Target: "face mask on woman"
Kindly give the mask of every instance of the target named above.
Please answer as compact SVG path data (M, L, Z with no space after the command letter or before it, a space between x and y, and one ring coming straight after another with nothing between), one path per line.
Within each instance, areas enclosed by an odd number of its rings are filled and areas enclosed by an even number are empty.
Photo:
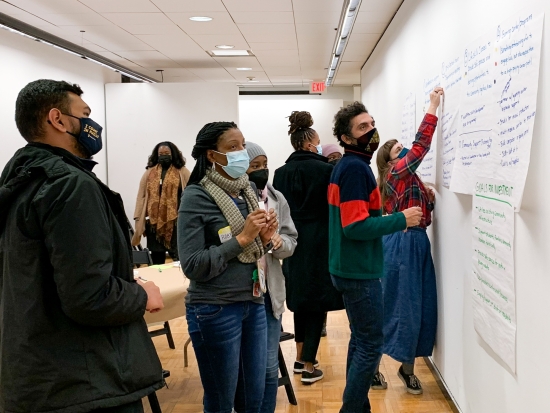
M259 190L261 190L265 189L267 183L269 178L269 171L266 167L266 169L262 169L254 171L249 174L249 180L254 183Z
M159 163L164 167L168 167L170 166L172 162L172 158L171 155L159 155L158 160Z
M213 151L219 154L227 156L228 164L224 166L216 162L232 179L237 179L246 173L250 163L250 158L245 148L244 150L222 153L217 151Z

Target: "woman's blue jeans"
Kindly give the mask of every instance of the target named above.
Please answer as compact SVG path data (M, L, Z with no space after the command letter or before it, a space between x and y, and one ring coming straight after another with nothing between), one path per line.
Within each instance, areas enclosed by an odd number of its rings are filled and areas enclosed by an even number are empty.
M264 305L248 301L223 305L203 304L188 304L186 316L190 336L198 363L201 380L204 390L204 412L209 413L231 413L233 408L239 413L259 413L264 393L266 371L267 337L266 319Z

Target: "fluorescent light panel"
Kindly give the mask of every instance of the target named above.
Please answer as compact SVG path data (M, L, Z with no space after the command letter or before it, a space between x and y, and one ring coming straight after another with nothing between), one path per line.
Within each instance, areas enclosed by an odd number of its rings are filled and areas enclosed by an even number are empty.
M213 18L205 16L193 16L195 17L190 17L189 20L199 22L207 22L213 20Z
M251 52L247 50L212 50L210 53L211 55L220 57L223 56L253 56L252 52Z
M341 16L337 33L335 44L331 58L331 62L327 73L327 77L325 82L326 86L331 86L336 72L339 66L340 59L344 51L356 18L362 0L348 0L345 10Z

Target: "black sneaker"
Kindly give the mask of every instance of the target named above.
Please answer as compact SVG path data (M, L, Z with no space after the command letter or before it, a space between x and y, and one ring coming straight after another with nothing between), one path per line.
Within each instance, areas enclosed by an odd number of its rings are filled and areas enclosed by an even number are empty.
M300 361L295 361L294 365L293 372L297 374L300 374L305 371L305 363ZM319 364L317 360L315 360L313 364L314 368L320 367L319 366Z
M301 382L304 384L308 384L306 385L312 384L322 379L323 379L324 376L322 371L318 369L314 368L313 372L309 372L306 370L302 371L302 375Z
M419 395L423 393L423 391L421 383L415 374L408 375L404 373L402 367L400 367L398 372L398 376L406 387L407 392L414 395Z
M382 373L378 372L374 375L370 388L374 390L383 390L387 389L387 383L385 380L385 378Z

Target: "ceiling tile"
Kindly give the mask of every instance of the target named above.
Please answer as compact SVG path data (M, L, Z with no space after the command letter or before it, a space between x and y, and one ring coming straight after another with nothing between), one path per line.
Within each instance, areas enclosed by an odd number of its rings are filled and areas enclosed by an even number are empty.
M108 26L65 26L61 27L67 32L81 36L80 30L85 30L84 36L84 41L88 41L99 45L113 52L121 51L142 50L152 50L152 47L147 45L139 39L120 28L114 25Z
M174 60L181 59L190 59L190 60L210 58L207 53L188 36L183 32L177 35L137 35L136 37L151 47Z
M165 75L164 79L164 83L204 83L206 82L202 79L194 75L190 75L191 76L166 77Z
M270 67L293 67L300 66L300 59L296 56L294 57L285 58L275 57L264 57L262 58L258 57L259 62L263 65L262 66L266 71Z
M283 59L299 57L298 50L296 49L292 49L288 50L272 50L262 51L258 50L255 54L258 59L267 58L274 58Z
M254 71L263 71L262 67L258 60L254 57L222 57L218 58L215 58L216 62L230 72L234 71L241 72L236 70L236 68L250 68ZM242 73L248 73L252 71L242 71Z
M399 7L403 1L401 0L386 0L382 1L378 0L363 0L360 7L360 12L376 12L391 11L395 12Z
M269 67L265 69L265 71L270 77L273 76L301 76L302 72L300 66L290 66L288 67Z
M90 12L90 9L77 0L49 0L45 1L29 0L16 0L11 2L19 8L39 16L44 14L65 13L86 13Z
M240 50L248 50L250 47L244 38L241 34L230 35L226 34L220 34L216 35L190 35L191 38L197 43L205 50L216 50L215 46L220 45L230 45L235 46L235 49Z
M202 34L206 35L211 34L239 34L239 31L228 12L209 12L207 13L168 13L166 14L172 21L178 25L188 34ZM197 22L189 20L189 18L198 15L205 15L214 19L212 21L204 22Z
M180 27L170 22L169 24L163 25L124 25L124 29L130 33L134 35L178 35L183 33Z
M305 11L311 13L315 13L319 11L328 11L335 12L340 18L340 14L343 8L344 0L293 0L293 7L294 11Z
M360 11L358 14L355 22L359 24L371 24L373 23L378 24L383 23L388 24L390 20L393 16L396 10L386 10L388 11L372 12L364 12Z
M225 12L226 8L221 0L151 0L158 8L164 12L205 12L218 11Z
M232 72L233 71L230 72L235 79L240 82L247 82L249 77L251 77L261 82L268 82L270 81L268 76L267 76L265 72L260 72L256 71L252 72Z
M117 54L128 60L132 61L137 64L143 67L148 68L155 69L172 68L176 68L180 67L177 63L169 59L165 56L157 51L121 51L117 53Z
M266 43L289 42L296 39L296 34L294 24L239 24L238 26L244 36L249 43Z
M138 13L142 12L147 13L153 12L158 12L159 10L153 3L148 0L79 0L79 1L93 10L100 13L117 12L125 12ZM64 0L56 0L60 2Z
M389 21L388 23L359 23L355 22L352 32L353 33L361 34L364 33L375 33L379 34L383 33L388 25Z
M365 45L369 47L376 43L380 37L380 35L379 34L375 34L357 33L353 32L350 37L347 45L352 44L354 45L360 43Z
M170 24L171 22L164 13L160 12L154 13L103 13L102 15L107 19L115 24L119 26L130 25L157 25Z
M95 52L101 52L108 51L102 47L90 42L85 42L82 46L89 50Z
M91 11L87 13L59 14L47 14L41 15L44 19L58 26L84 26L105 25L109 25L112 23L99 14Z
M268 12L270 13L262 12L232 12L231 15L236 24L242 24L294 24L294 16L292 12Z
M285 42L261 43L249 43L252 51L254 52L255 50L259 51L266 50L284 50L297 49L297 43L295 39L290 41Z
M190 72L201 78L206 81L223 81L234 82L236 79L223 68L210 68L206 69L202 68L200 69L189 69Z
M292 4L291 0L223 0L224 4L230 12L238 12L242 11L249 12L263 12L286 11L293 12Z
M282 82L287 83L298 82L302 82L302 77L300 76L270 76L270 78L271 82L276 83L280 83Z
M338 27L340 16L340 12L326 11L314 11L311 10L307 11L294 11L295 21L296 24L330 24L333 29Z

